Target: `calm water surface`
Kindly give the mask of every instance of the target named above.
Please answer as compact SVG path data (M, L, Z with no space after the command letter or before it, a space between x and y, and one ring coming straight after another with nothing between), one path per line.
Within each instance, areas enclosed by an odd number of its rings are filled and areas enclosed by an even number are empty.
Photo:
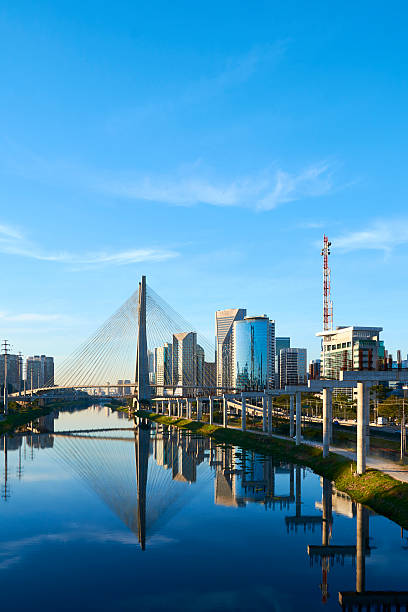
M3 609L21 610L195 610L339 610L339 592L401 590L408 589L408 540L397 525L355 504L310 470L282 463L241 449L216 446L209 440L162 427L125 430L134 424L121 414L98 405L82 411L60 413L40 424L56 433L1 438L2 487L0 503L0 590ZM105 431L66 433L94 428Z

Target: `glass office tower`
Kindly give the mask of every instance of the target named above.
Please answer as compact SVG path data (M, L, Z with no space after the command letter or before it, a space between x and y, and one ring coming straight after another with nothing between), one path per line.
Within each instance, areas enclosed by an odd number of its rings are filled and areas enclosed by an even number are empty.
M275 338L275 323L266 316L259 317L247 317L240 321L235 321L233 325L233 375L235 388L242 390L256 390L261 391L274 387Z

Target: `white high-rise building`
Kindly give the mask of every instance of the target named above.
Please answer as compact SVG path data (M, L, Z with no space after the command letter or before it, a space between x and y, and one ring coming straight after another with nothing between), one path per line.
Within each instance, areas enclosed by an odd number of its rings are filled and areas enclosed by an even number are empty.
M173 384L173 345L170 343L166 343L162 346L155 348L155 375L157 387L157 394L163 394L166 386Z
M197 336L196 332L184 332L173 335L173 384L177 389L176 393L184 396L193 395L194 389L197 385Z
M220 310L215 312L216 338L216 379L217 387L225 389L234 388L233 374L232 351L232 335L233 325L235 321L243 320L246 315L246 309L239 308L234 309Z
M280 388L283 388L287 385L303 385L307 383L307 348L284 348L280 350L279 358L280 366Z

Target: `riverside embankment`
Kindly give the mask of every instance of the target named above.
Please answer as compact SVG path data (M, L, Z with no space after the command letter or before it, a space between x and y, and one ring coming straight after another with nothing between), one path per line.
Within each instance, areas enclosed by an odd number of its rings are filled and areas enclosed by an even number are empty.
M321 448L303 444L296 446L293 440L261 435L256 433L214 425L198 421L160 415L146 411L137 411L136 415L162 424L174 426L191 432L210 437L217 443L235 445L245 449L276 457L277 459L309 467L316 473L332 480L337 489L346 493L355 501L364 504L376 512L389 518L408 530L408 484L396 480L390 476L374 469L368 469L364 475L360 476L355 475L356 467L355 462L334 453L330 453L328 458L323 459Z

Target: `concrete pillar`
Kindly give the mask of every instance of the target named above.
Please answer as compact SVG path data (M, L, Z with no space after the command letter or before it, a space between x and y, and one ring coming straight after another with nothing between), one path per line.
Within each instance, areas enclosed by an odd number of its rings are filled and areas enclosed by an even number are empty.
M228 423L228 417L227 413L228 411L228 407L227 400L225 396L223 396L223 427L227 427Z
M197 421L201 421L202 417L202 403L201 399L197 398Z
M180 415L180 400L181 399L177 398L177 416L179 419Z
M365 433L365 437L366 453L368 456L370 445L370 389L367 385L366 389L365 398L365 426L366 428Z
M366 397L367 389L364 383L359 382L357 385L357 474L364 474L366 470L366 445L365 441L366 433Z
M331 394L331 399L329 404L328 407L329 412L328 415L328 419L329 439L329 444L333 444L333 411L332 396Z
M292 439L294 435L294 395L290 395L290 430L289 434Z
M263 427L262 425L263 432L267 432L268 428L267 416L268 404L268 399L266 395L264 394L262 399L263 417Z
M301 442L301 392L299 391L297 392L296 393L296 445L299 445Z
M246 398L243 394L242 397L242 415L241 413L242 420L242 430L245 431L246 429Z
M272 418L272 397L270 396L269 395L267 399L268 411L268 418L267 420L268 434L272 434L273 425Z
M210 396L209 399L209 423L212 424L213 424L214 416L214 401L213 397Z
M168 400L168 416L171 416L171 400Z
M332 401L332 390L328 388L324 388L323 391L323 457L327 457L329 453L330 441L330 420Z

